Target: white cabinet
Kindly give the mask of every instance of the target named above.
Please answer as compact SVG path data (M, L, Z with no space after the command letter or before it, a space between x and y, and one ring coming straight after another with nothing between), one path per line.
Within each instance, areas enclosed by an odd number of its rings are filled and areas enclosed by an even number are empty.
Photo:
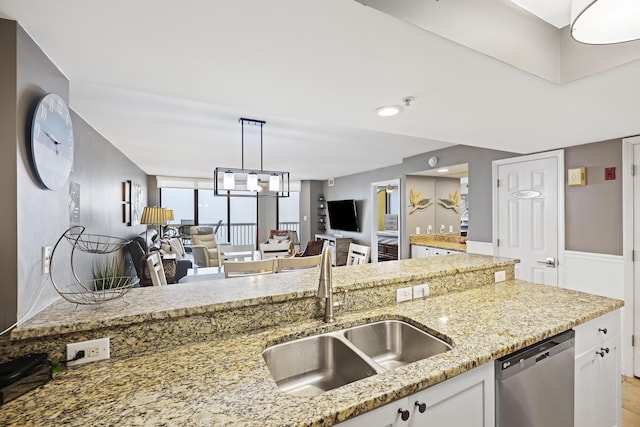
M412 412L409 422L409 427L457 426L474 427L493 427L495 423L495 394L494 363L491 362L408 397Z
M412 244L411 247L411 258L425 258L429 256L430 256L429 251L429 247L425 246Z
M452 250L444 249L433 247L421 245L411 244L411 258L424 258L432 256L448 255L451 254L461 253L463 252Z
M429 247L429 256L437 256L461 253L461 252L453 250L444 249L433 247Z
M403 427L441 426L494 427L495 420L494 364L491 362L429 388L339 424L346 427ZM403 415L408 418L403 420Z
M408 409L408 398L403 398L368 412L339 424L342 427L400 427L409 425L408 421L410 417L410 413ZM407 420L403 420L403 413Z
M613 312L579 326L575 328L576 337L575 382L574 427L612 427L621 425L621 363L620 310Z

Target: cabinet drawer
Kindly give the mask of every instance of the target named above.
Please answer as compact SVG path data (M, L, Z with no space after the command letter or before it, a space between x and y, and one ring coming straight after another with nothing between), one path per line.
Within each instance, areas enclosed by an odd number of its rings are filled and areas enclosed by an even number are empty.
M579 355L597 345L601 345L605 341L620 334L621 328L621 323L620 310L616 310L607 314L575 327L575 355Z

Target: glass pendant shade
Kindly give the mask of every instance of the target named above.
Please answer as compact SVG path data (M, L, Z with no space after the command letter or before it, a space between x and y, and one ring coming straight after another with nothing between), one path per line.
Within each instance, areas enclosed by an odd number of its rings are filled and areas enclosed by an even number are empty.
M257 174L252 172L248 174L247 179L247 188L252 191L255 191L258 186L258 176Z
M640 1L636 0L571 0L571 35L575 41L587 44L613 44L636 40L640 39Z
M269 180L269 191L273 191L275 192L280 191L280 179L278 175L274 174L271 174Z
M235 178L233 172L229 171L225 171L223 175L223 189L228 190L233 190L235 186Z

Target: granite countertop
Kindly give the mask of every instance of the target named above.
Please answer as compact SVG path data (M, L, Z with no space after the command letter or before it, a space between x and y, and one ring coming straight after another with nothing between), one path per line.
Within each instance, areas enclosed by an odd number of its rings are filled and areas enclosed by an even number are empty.
M410 244L433 247L448 250L453 250L461 252L467 252L467 247L466 243L460 243L462 242L466 242L466 238L462 238L456 235L412 235L410 238Z
M237 307L287 301L294 301L302 297L313 297L317 292L319 269L311 269L298 272L180 284L163 287L132 288L123 300L111 301L101 306L91 305L75 306L64 300L56 302L13 330L10 335L12 340L18 340L121 325L199 314L207 312L228 310ZM413 259L380 263L372 263L356 267L333 267L333 283L335 291L374 288L383 284L417 281L463 273L489 267L511 267L518 260L473 254L433 257L429 260Z
M336 312L337 324L329 325L315 319L209 342L178 346L151 354L95 363L64 371L47 384L0 407L0 422L8 426L45 425L85 426L90 425L149 425L180 426L184 425L295 426L327 426L420 390L623 306L623 301L514 280L506 282L346 315ZM455 346L451 351L349 384L315 397L297 397L278 391L260 354L266 346L298 337L380 319L405 319L449 341Z

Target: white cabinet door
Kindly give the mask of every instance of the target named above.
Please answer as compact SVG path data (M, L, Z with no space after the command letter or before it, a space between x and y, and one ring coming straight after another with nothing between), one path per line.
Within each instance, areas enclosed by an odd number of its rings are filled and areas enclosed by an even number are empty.
M495 393L494 364L491 362L408 397L412 413L409 422L411 427L426 426L430 427L447 426L482 427L495 427Z
M575 362L575 386L574 427L608 427L621 426L621 355L620 351L621 341L621 335L617 334L609 338L597 343L577 356ZM585 336L591 329L598 330L606 320L619 320L619 317L608 315L589 322L576 329L576 344L588 342L589 336ZM590 337L592 342L597 338ZM612 329L610 324L608 330Z
M403 412L406 417L411 415L408 411L408 398L404 398L368 412L349 420L347 420L339 424L342 427L407 427L409 424L409 418L403 421Z
M411 258L425 258L429 256L429 248L425 246L419 245L411 245Z

